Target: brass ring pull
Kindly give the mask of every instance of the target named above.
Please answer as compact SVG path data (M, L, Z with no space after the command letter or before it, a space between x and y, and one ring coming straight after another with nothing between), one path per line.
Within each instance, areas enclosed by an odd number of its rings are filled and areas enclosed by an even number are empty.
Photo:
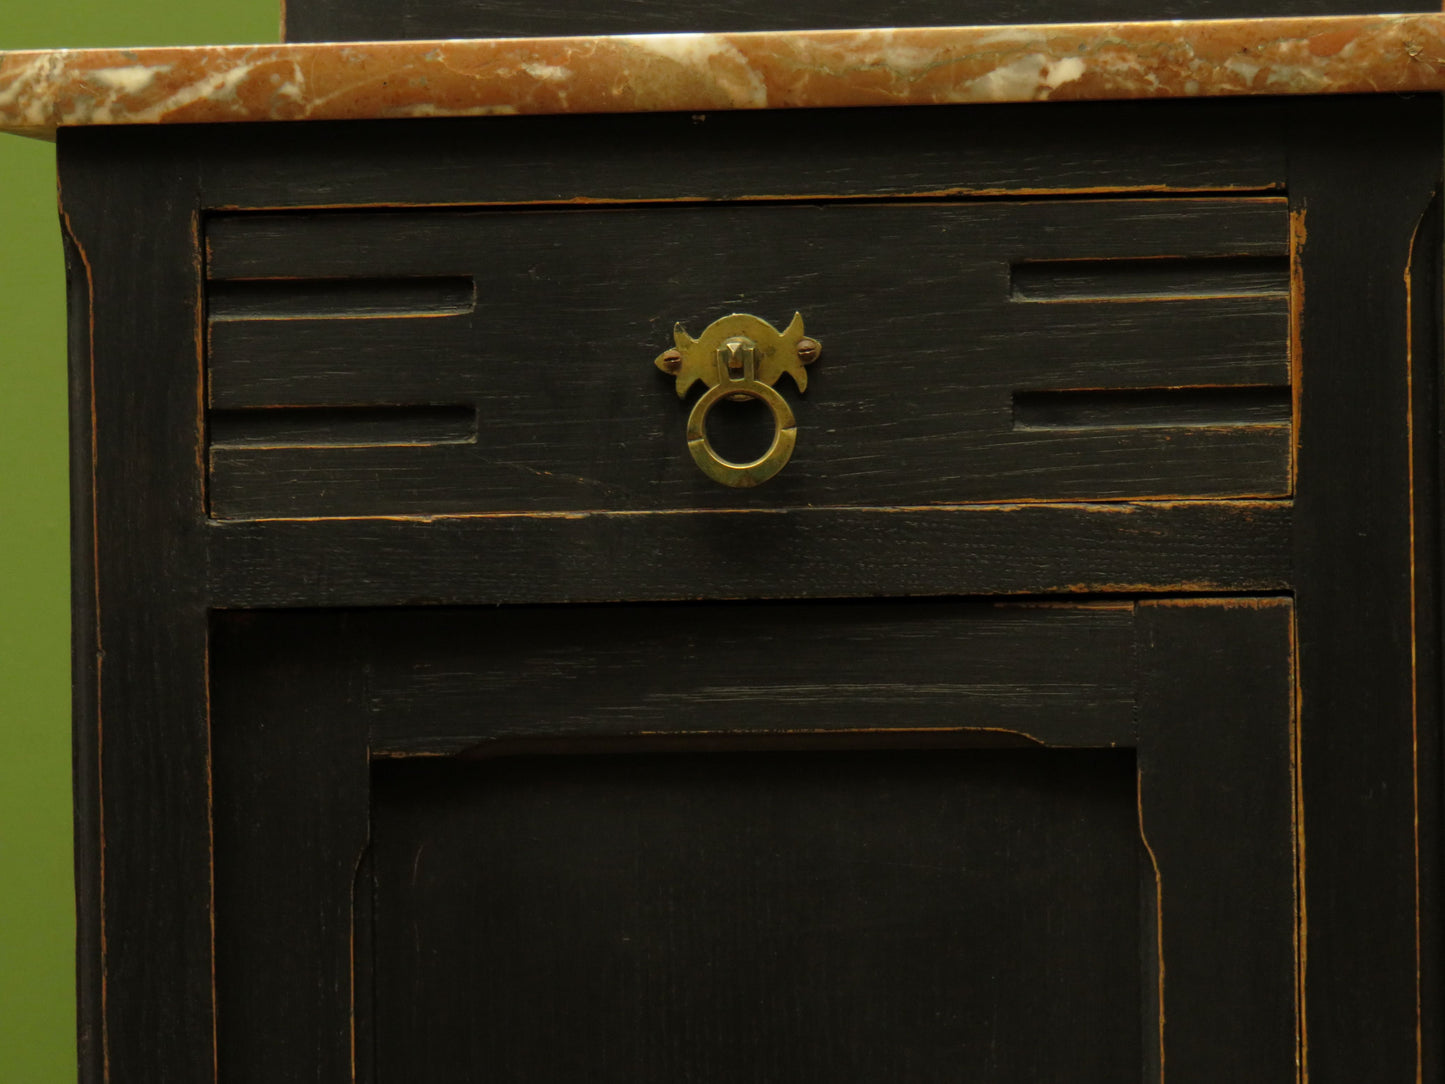
M772 386L786 372L792 377L800 392L807 390L806 366L816 359L821 349L819 342L804 336L802 316L797 313L782 333L762 319L746 314L731 314L712 323L697 340L690 337L679 323L674 329L675 347L656 357L655 366L674 377L678 396L683 398L694 383L701 381L708 387L691 412L687 424L687 443L694 462L710 478L728 487L749 488L771 479L788 463L796 444L796 420L790 405ZM722 459L711 446L706 435L706 417L713 407L724 399L754 399L763 402L772 413L775 430L771 445L761 457L745 464Z
M768 480L780 471L792 455L796 442L796 419L786 400L772 387L754 380L719 384L706 391L694 406L687 423L687 442L694 461L708 477L730 487L749 488ZM711 408L726 398L748 398L762 401L771 411L776 427L771 445L762 456L748 463L734 463L719 456L709 444L706 433L706 417Z

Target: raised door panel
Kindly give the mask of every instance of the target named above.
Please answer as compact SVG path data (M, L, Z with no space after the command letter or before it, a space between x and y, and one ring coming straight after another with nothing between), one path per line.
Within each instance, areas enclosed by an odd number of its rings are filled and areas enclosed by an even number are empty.
M1002 1081L1171 1079L1294 1079L1297 1007L1291 607L1285 599L1029 606L962 602L553 608L325 615L232 615L217 620L213 666L218 1057L222 1080L449 1081L483 1072L525 1080L953 1080L961 1070Z

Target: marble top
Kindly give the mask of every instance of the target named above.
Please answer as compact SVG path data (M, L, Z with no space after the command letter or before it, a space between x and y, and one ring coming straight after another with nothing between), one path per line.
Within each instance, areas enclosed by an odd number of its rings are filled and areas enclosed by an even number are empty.
M48 138L61 126L323 120L524 114L677 111L1299 94L1445 91L1445 14L1298 18L519 39L292 44L0 52L0 130Z

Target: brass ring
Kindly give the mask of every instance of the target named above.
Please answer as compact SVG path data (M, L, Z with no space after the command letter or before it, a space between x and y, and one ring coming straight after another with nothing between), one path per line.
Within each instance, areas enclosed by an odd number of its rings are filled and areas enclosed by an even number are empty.
M788 403L774 388L757 380L723 381L707 390L694 406L687 423L687 442L694 461L707 476L724 485L737 488L754 487L772 478L789 460L796 444L796 420ZM771 445L761 457L748 463L734 463L719 456L708 443L706 432L706 416L715 404L732 395L760 400L769 407L774 419L775 431Z

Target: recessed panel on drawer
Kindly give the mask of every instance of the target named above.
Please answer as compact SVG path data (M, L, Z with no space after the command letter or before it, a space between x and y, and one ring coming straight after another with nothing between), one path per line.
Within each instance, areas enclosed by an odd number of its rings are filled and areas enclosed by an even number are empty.
M536 209L361 211L216 216L207 223L210 509L218 519L829 505L889 506L979 502L1281 497L1291 493L1290 237L1286 201L1273 198L673 204ZM787 379L779 385L796 415L797 448L785 470L754 490L726 489L702 474L689 456L684 428L698 389L682 402L653 363L680 323L692 336L729 312L749 312L781 328L799 311L822 348L803 395ZM714 443L747 449L757 411L722 402L707 421Z

